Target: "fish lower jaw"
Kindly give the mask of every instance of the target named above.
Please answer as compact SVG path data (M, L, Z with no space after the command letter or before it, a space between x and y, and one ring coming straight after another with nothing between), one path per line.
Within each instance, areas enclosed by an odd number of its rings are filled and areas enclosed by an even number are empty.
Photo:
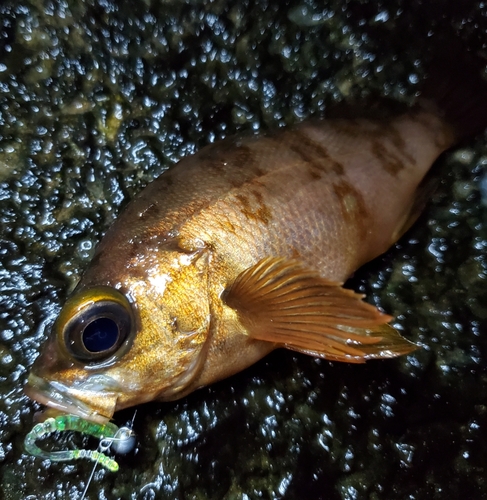
M60 391L56 384L51 383L31 374L27 384L24 388L24 391L27 396L41 404L53 409L61 413L75 415L90 421L103 424L110 420L115 410L117 397L110 393L106 399L100 394L92 401L104 400L103 408L99 409L74 395L72 390ZM90 401L88 393L83 399ZM83 391L74 391L78 393Z

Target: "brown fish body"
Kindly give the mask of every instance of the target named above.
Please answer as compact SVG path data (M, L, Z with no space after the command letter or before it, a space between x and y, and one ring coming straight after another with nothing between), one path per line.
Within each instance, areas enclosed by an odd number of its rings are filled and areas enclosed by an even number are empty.
M234 272L240 272L264 257L273 256L298 258L332 280L343 281L361 265L384 252L397 240L414 199L416 189L438 155L454 143L453 130L433 114L417 111L384 123L362 120L340 120L316 121L266 136L232 137L204 148L198 153L185 159L146 187L112 226L97 250L94 261L82 281L88 285L91 276L106 275L108 280L124 274L127 265L138 260L141 248L154 242L185 241L187 246L198 248L202 243L216 255L231 263ZM103 255L108 247L110 256Z
M377 357L388 357L413 350L405 340L385 329L388 317L365 305L358 296L338 287L359 266L384 252L407 229L416 215L415 192L435 158L454 143L453 130L436 114L418 106L407 113L389 120L335 120L311 122L264 136L230 138L208 146L156 179L135 198L103 238L92 262L57 323L54 336L34 369L26 392L42 402L72 412L78 411L89 418L110 418L115 410L153 399L171 400L244 369L277 347L282 346L331 359L356 361ZM83 356L76 355L77 337L66 339L67 324L97 301L97 287L110 287L124 294L133 310L133 330L110 355L91 362L84 346ZM60 391L68 402L64 407L58 403ZM329 346L322 347L323 338L329 339ZM358 314L348 312L356 305Z

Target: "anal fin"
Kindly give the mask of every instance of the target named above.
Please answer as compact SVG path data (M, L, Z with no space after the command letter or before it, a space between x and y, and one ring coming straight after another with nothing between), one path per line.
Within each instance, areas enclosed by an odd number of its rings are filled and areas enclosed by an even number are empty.
M417 347L402 337L393 327L387 324L392 318L362 300L363 296L325 279L315 272L307 269L297 261L281 258L266 258L240 274L224 295L225 302L236 311L249 336L255 339L271 342L289 349L332 360L360 363L370 359L390 358L411 352Z

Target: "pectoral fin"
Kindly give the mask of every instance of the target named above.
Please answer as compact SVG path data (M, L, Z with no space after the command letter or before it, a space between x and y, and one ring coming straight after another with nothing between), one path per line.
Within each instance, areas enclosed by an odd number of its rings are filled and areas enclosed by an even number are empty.
M225 302L236 311L249 336L256 339L271 342L293 350L332 360L360 363L368 359L388 358L411 352L417 347L400 336L394 328L387 324L392 318L382 313L375 307L361 300L363 296L344 288L340 284L326 280L317 273L303 267L298 261L281 258L266 258L240 274L224 295Z

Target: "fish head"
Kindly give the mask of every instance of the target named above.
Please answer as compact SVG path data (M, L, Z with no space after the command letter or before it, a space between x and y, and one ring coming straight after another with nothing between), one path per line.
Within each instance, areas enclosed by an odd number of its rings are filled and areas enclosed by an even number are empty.
M167 400L180 398L204 365L210 326L210 310L207 278L208 256L205 251L186 252L176 248L163 251L153 252L127 266L122 276L118 273L117 282L108 283L104 274L101 284L97 284L90 271L67 301L53 326L51 334L42 352L34 364L25 389L28 396L47 406L94 421L105 422L118 410L156 399Z

